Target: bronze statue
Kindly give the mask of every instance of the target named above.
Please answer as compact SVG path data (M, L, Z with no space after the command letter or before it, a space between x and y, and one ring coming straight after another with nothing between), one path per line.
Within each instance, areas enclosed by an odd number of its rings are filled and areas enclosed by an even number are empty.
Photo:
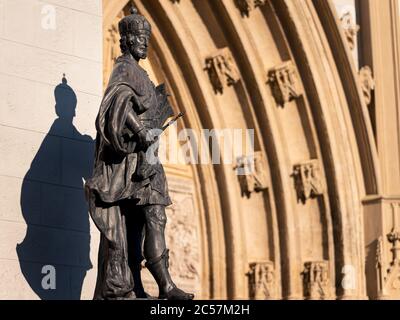
M142 260L146 260L146 266L157 282L159 289L159 299L182 300L192 300L194 295L183 291L174 284L168 270L168 250L166 246L164 233L167 219L164 208L172 204L168 194L167 182L163 168L159 161L148 161L149 149L158 160L156 146L157 136L151 133L153 128L160 132L167 127L163 124L173 114L163 85L155 87L145 71L138 64L139 60L147 57L148 44L151 33L151 24L132 7L131 15L124 17L119 24L120 40L122 54L116 61L96 121L97 132L95 160L93 177L86 182L85 190L89 203L90 215L101 233L101 238L99 250L98 273L94 299L121 299L152 298L144 291L140 275Z

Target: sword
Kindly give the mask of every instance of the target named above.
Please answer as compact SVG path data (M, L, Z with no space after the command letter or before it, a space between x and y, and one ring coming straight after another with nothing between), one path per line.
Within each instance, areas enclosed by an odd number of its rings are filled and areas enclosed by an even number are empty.
M162 127L162 131L164 131L170 126L174 124L177 120L185 115L185 112L180 112L180 113L165 125Z

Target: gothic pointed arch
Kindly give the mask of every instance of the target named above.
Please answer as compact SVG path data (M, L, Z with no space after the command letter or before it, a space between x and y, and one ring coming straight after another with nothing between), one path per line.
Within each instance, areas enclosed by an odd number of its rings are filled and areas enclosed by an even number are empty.
M190 0L136 0L135 5L152 23L154 31L149 58L144 66L155 81L166 82L176 111L186 111L187 116L182 126L196 130L230 128L253 129L255 134L255 150L258 166L253 178L239 178L234 171L235 164L167 166L167 173L178 195L185 194L181 184L186 182L192 186L194 234L197 242L196 251L183 266L175 266L179 272L188 272L190 276L181 280L189 287L200 284L196 290L205 298L325 299L340 298L362 298L366 297L363 207L362 202L366 195L379 193L380 183L375 140L363 94L340 21L332 7L331 1L322 0L306 1L278 0L272 1ZM104 77L106 81L118 48L118 35L114 22L132 2L127 0L109 1L104 0ZM181 205L179 214L172 216L183 225L186 205ZM349 285L342 285L347 271L351 269L353 282ZM196 276L190 275L190 265L195 268ZM255 188L253 180L259 181Z

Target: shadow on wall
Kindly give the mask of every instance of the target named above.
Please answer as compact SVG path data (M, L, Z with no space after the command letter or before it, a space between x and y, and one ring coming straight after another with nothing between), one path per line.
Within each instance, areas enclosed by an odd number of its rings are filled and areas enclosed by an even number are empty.
M83 178L87 179L91 174L93 163L94 142L90 136L80 134L73 124L77 102L76 94L68 84L64 75L61 83L55 88L54 92L56 103L55 109L57 116L50 130L43 141L24 178L22 186L20 203L23 215L27 225L26 235L22 243L18 244L16 249L18 256L22 273L34 292L42 299L80 299L83 282L87 271L92 268L89 254L90 250L90 230L88 210L83 190Z

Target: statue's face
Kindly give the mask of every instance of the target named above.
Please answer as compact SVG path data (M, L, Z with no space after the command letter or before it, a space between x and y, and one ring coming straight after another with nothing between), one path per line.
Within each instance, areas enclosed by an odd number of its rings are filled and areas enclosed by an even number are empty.
M148 45L151 34L150 31L146 30L140 30L135 33L135 34L131 36L130 46L129 50L132 55L136 60L145 59L147 58L148 49Z

